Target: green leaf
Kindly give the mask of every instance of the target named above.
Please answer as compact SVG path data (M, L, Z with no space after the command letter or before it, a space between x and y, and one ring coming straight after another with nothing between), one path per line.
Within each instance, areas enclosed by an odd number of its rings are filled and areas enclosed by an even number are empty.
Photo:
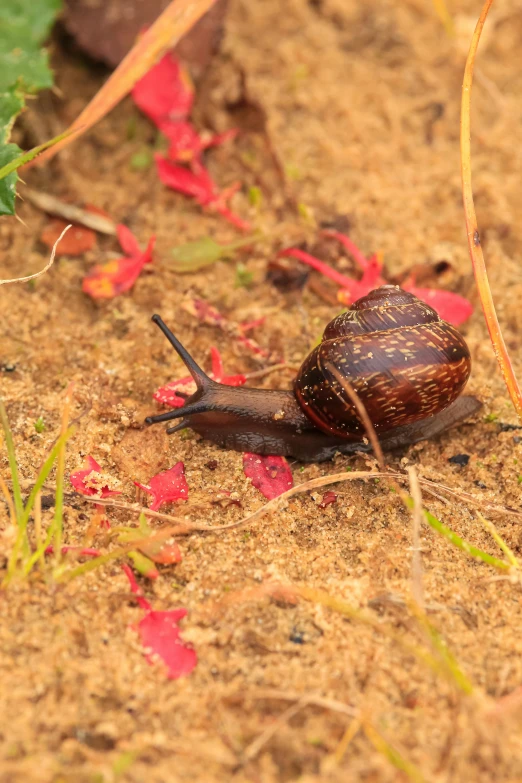
M172 254L174 258L174 270L180 272L192 272L218 261L222 257L224 249L222 246L210 237L203 237L203 238L190 242L173 249Z
M52 24L61 6L61 0L2 0L0 7L0 93L17 85L24 93L34 93L41 89L48 88L53 84L52 75L48 65L48 53L40 49L41 44L48 34Z
M252 236L246 237L229 244L223 245L218 243L210 237L206 237L190 242L184 244L172 249L172 254L174 259L174 263L170 265L173 270L179 273L191 273L219 261L231 257L237 249L253 244L261 238L259 233Z
M23 95L14 87L1 93L0 94L0 143L3 144L8 141L12 126L17 115L22 109L24 105Z
M16 186L17 176L15 171L0 180L0 215L14 215L14 206L16 191ZM20 148L14 144L5 144L0 146L0 168L2 168L16 159L21 152Z
M40 47L48 34L56 16L61 7L61 0L0 0L0 168L13 161L21 154L21 150L14 144L8 144L10 133L16 117L24 107L24 94L35 94L39 90L52 87L53 79L48 63L48 53ZM13 215L17 174L13 171L0 182L0 215Z

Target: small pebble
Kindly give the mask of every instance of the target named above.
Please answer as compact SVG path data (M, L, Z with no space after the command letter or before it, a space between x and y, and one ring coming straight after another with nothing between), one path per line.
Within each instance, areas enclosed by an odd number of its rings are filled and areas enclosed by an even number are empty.
M449 457L448 462L452 464L457 465L464 467L468 465L470 457L468 454L459 454Z

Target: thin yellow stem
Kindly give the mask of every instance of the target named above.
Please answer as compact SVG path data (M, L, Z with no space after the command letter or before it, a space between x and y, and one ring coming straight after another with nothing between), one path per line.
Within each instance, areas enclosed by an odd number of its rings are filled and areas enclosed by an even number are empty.
M481 246L480 235L474 206L471 179L471 140L470 117L471 93L474 66L478 45L483 27L493 0L486 0L474 32L467 58L462 87L461 118L461 167L463 198L468 244L478 291L493 348L510 396L518 416L522 421L522 394L513 370L497 317L494 305Z

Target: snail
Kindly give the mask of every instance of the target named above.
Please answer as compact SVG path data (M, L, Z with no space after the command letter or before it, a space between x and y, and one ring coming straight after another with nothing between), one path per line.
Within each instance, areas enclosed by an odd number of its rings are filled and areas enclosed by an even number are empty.
M322 340L305 359L295 380L293 392L228 386L210 380L157 314L152 318L181 357L197 385L197 391L189 397L182 408L146 418L147 425L181 418L180 422L166 431L170 434L189 427L204 437L228 449L264 454L291 456L301 461L321 461L332 458L335 452L349 453L369 449L364 427L352 402L354 391L365 408L383 448L389 450L429 438L463 420L481 407L475 397L459 396L469 377L471 366L469 350L462 336L453 326L442 320L430 306L397 286L383 285L355 302L350 309L333 319L326 327Z

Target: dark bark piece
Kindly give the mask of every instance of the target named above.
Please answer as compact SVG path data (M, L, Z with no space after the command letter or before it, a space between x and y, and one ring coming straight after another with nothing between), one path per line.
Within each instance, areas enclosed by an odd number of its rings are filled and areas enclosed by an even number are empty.
M103 62L111 67L116 67L134 44L138 35L143 28L151 25L167 6L171 0L66 0L63 21L67 30L79 46L92 58ZM215 4L180 42L175 50L190 68L193 76L197 80L204 71L220 44L228 0L218 0Z

